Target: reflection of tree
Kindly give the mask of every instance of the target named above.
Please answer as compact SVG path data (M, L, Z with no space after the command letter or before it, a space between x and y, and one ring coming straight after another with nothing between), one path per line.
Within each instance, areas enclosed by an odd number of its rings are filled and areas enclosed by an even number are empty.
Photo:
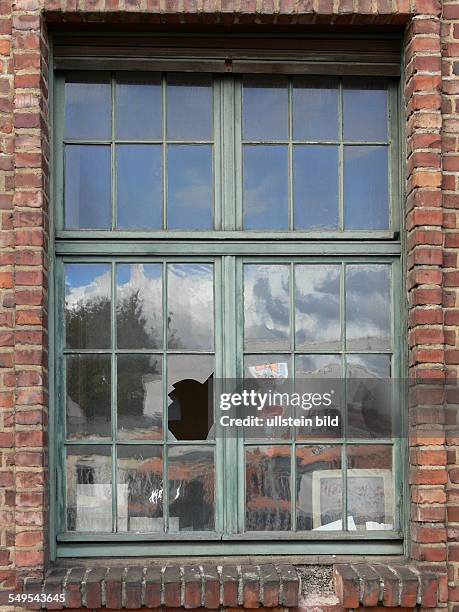
M177 350L185 347L180 339L177 334L178 330L171 327L172 317L173 319L173 313L169 313L167 321L168 348Z
M107 424L110 419L110 357L106 355L76 355L70 357L67 366L67 393L83 414L77 414L74 423L71 419L73 415L69 414L69 430L75 434L92 432L101 435L110 435L109 428L104 426L104 431L96 427L95 421L102 418ZM83 432L77 431L83 426Z
M147 332L147 321L143 313L144 301L140 294L140 288L125 298L119 301L117 305L117 337L118 347L123 348L160 348L162 345L162 339L160 336L160 331L152 326Z
M66 309L66 324L67 346L74 348L108 348L110 345L110 299L106 297L96 297L90 300L79 301L75 307Z
M110 388L111 374L110 357L106 355L77 355L70 358L67 374L67 393L80 409L82 413L75 415L69 414L69 428L75 433L95 433L99 435L109 435L109 428L102 432L94 421L102 419L108 424L110 420ZM73 308L68 308L66 314L68 345L73 347L92 348L107 348L111 346L110 334L111 304L109 298L98 297L90 300L81 301ZM151 329L147 331L147 322L143 314L143 300L138 289L117 304L117 322L118 346L125 348L156 348L161 346L160 331ZM146 373L158 374L156 364L150 365L150 355L129 355L123 362L123 367L118 370L118 401L120 405L129 406L129 416L141 416L143 411L144 390L143 377ZM72 416L76 417L72 424Z

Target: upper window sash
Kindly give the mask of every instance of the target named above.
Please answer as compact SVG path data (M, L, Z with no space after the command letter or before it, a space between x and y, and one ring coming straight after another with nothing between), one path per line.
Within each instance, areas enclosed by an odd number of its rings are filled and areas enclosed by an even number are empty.
M55 157L56 163L56 238L172 238L313 239L398 239L399 223L398 95L396 83L389 79L268 77L227 77L199 75L73 73L57 76ZM365 134L359 126L359 107L374 129ZM310 131L303 126L316 124L318 129ZM374 211L364 214L375 201Z

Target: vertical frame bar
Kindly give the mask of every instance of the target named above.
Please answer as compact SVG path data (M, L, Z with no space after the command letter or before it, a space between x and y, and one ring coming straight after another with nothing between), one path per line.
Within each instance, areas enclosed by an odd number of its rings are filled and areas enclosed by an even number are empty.
M168 299L167 295L168 285L167 279L168 271L168 264L166 260L162 261L162 281L163 285L162 296L163 301L162 305L163 311L163 524L164 532L168 532L169 524L169 486L168 463L168 448L167 444L168 440L168 362L167 343L168 339L167 328L167 309Z
M216 387L214 384L213 391L213 408L215 439L214 451L215 473L215 531L219 533L223 533L225 526L225 518L224 511L226 498L224 488L225 479L224 464L225 455L224 457L225 440L223 436L219 437L219 432L223 433L216 423L220 414L216 394ZM214 310L214 356L215 378L217 380L221 379L224 374L223 360L224 340L224 335L223 322L225 319L223 310L225 303L224 297L222 294L223 280L222 275L222 264L221 259L214 259L213 266Z
M60 530L61 511L59 513L57 499L58 493L57 452L59 450L56 417L56 393L52 393L56 388L56 360L59 353L57 343L60 335L55 333L57 316L56 307L56 276L57 268L54 253L54 239L57 208L53 205L56 200L56 186L57 176L62 176L62 172L58 172L50 181L49 232L49 266L48 271L49 275L48 294L49 303L48 350L49 383L48 426L50 434L48 441L49 465L50 521L49 530L49 547L50 557L53 562L56 557L56 534ZM49 111L50 115L57 124L57 109L62 108L64 96L57 89L62 87L62 79L56 78L54 71L49 70ZM56 162L57 144L60 139L55 137L54 131L50 129L50 167L52 168ZM49 56L50 66L53 66L53 42L51 33L50 38ZM61 461L60 466L65 465Z
M222 329L224 341L223 352L223 372L226 379L234 379L242 375L241 363L242 359L241 345L239 340L240 324L240 306L241 300L237 300L240 284L238 271L242 270L241 261L233 256L222 256L222 284L223 314L223 324ZM241 517L244 501L240 499L243 494L241 476L241 446L243 450L243 441L222 431L222 435L225 442L224 460L225 486L223 493L225 502L225 525L227 533L232 534L240 532L243 527L243 514Z
M56 264L56 294L58 298L56 304L56 338L55 345L57 353L57 365L55 378L56 390L56 399L54 403L55 413L56 451L56 463L57 527L58 532L65 530L67 525L67 485L66 480L67 468L65 438L65 406L66 366L63 348L65 344L65 328L64 307L65 285L65 266L61 259ZM63 469L58 469L59 464Z
M290 271L289 277L290 303L290 359L291 369L290 378L294 383L296 371L296 356L295 335L296 325L295 321L296 317L295 294L296 287L295 282L295 263L291 262L289 267ZM290 478L291 484L291 530L296 531L297 522L296 519L296 436L296 428L292 427L291 432L293 438L290 445L291 451L291 474Z
M162 226L165 231L168 227L167 222L167 199L168 193L167 164L168 152L166 140L167 136L167 116L166 112L167 108L167 77L165 73L161 73L162 99L162 162L163 160L162 168L162 177L163 187L162 191L163 197L163 215Z
M238 211L239 201L236 191L236 134L238 123L236 116L237 105L235 99L235 85L234 80L225 77L221 77L221 95L220 106L221 110L220 129L221 138L220 143L221 147L222 189L222 229L227 230L231 230L240 229L238 222Z
M112 434L112 452L111 454L112 460L112 530L117 533L118 529L118 497L117 492L118 488L117 477L117 449L116 445L117 437L117 345L116 296L116 265L113 260L111 263L111 412Z
M346 381L347 373L346 318L346 265L343 261L341 265L340 278L340 313L342 338L341 357L342 377L343 381L342 386L343 400L342 411L342 430L343 434L342 447L342 464L341 468L342 472L342 530L348 532L348 526L347 511L348 513L347 502L347 386Z
M235 229L239 230L243 230L244 226L243 181L244 172L243 165L242 134L242 115L243 93L242 77L235 77L233 86L234 88L234 115L235 119L234 140L234 168L232 172L234 179L235 188L234 192L235 200Z
M214 230L221 230L223 226L222 215L223 217L224 184L222 179L223 175L223 160L225 157L222 146L224 136L222 126L223 119L222 106L222 84L219 78L212 77L213 127L213 140L212 151L213 173L213 212L212 217Z
M293 88L292 79L290 76L288 79L288 152L288 227L290 231L294 230L294 187L293 180L294 182L293 169L293 146L292 142L293 136Z
M54 230L63 230L65 226L65 197L64 180L65 174L64 161L65 149L63 144L65 125L65 77L61 74L56 74L53 78L54 82L54 95L52 101L52 110L54 122L54 128L51 132L54 170L53 190L51 201L52 216L54 216L54 223L50 225L50 239L55 236L51 232L54 226ZM54 73L50 70L50 77ZM51 84L50 85L50 91L52 91Z
M339 230L342 231L345 229L344 222L344 146L343 141L344 127L343 104L343 80L339 78L338 87L338 111L339 115L338 119L339 133L338 137L339 141L338 181L339 201Z
M110 147L111 153L111 189L112 221L112 231L117 228L117 146L115 143L116 136L115 131L115 112L116 78L114 73L110 74L111 94L111 143Z

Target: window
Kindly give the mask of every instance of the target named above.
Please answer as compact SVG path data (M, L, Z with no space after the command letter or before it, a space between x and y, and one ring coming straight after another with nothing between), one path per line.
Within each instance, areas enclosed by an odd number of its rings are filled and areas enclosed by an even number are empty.
M349 431L335 441L306 438L296 434L284 439L246 440L216 435L212 397L214 379L239 377L271 367L283 367L290 377L395 378L401 376L399 200L397 132L397 82L387 77L357 77L161 72L71 71L56 74L55 162L56 166L56 419L57 441L56 530L59 555L114 553L122 541L127 555L140 552L327 552L327 537L335 542L333 551L400 552L402 527L401 499L403 466L400 440L355 440ZM364 497L370 479L375 487L370 501Z

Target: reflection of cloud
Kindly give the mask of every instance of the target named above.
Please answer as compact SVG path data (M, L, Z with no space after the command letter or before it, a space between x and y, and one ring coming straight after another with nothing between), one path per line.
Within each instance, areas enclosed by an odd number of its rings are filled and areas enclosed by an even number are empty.
M173 335L178 348L201 349L213 350L213 280L212 265L175 264L169 266L168 303L168 325L170 336Z
M169 329L179 348L202 349L208 348L212 351L213 341L213 274L211 265L177 264L169 264L168 269L169 276L168 303ZM147 332L153 329L161 336L162 332L160 324L162 316L162 279L159 266L146 264L122 265L117 268L123 275L124 282L119 282L117 288L117 300L121 303L138 291L142 302L142 310L141 315L146 321L145 327ZM70 310L110 296L111 272L107 270L95 277L90 265L85 265L86 274L77 285L74 278L71 285L67 285L66 307Z
M244 310L246 333L246 341L257 341L262 343L269 340L272 342L276 340L288 345L289 323L289 267L278 265L248 265L245 271L245 283L244 292L245 306Z
M340 266L317 265L315 266L309 265L307 266L296 266L295 273L296 290L295 295L296 321L296 336L298 345L313 344L320 342L324 345L329 342L340 342L340 319L339 315L340 283Z
M283 184L285 177L284 172L278 171L276 172L260 173L257 182L251 180L252 186L246 187L244 197L246 209L250 215L259 215L266 212L273 212L279 207L279 197L285 189ZM266 223L268 226L270 221L268 217Z
M67 285L66 290L66 307L69 309L75 309L84 304L103 298L109 298L110 294L111 278L110 270L96 276L91 275L91 266L83 264L84 269L88 272L87 276L88 280L87 284ZM78 266L72 265L73 270Z
M388 344L388 338L390 334L390 267L386 265L356 265L347 267L346 316L347 314L346 329L348 339L359 339L361 343L367 345L373 339L371 348L378 348L373 341L377 340L378 344Z
M178 202L182 202L184 206L195 211L203 210L208 211L210 203L212 199L212 188L210 182L210 175L195 167L186 166L183 170L182 187L171 189L171 196Z

